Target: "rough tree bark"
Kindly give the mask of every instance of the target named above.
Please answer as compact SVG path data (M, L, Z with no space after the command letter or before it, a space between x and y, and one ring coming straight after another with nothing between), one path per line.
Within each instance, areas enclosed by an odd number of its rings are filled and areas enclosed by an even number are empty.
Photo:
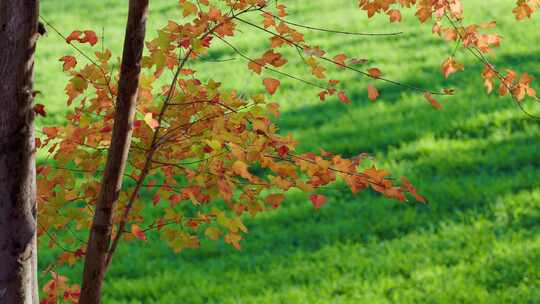
M37 285L36 218L35 145L34 136L33 81L34 52L37 39L38 13L38 0L0 0L0 303L19 304L38 303Z
M123 177L131 141L133 122L137 98L140 72L140 65L144 44L148 4L149 0L130 0L121 67L112 138L108 154L100 191L96 204L94 217L90 233L85 261L81 293L80 304L95 304L100 303L102 285L107 268L107 255L111 241L113 208L117 200L122 184Z

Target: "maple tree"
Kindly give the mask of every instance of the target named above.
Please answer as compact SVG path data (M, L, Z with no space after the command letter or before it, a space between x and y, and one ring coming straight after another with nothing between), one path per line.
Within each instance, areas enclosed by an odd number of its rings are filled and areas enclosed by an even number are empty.
M366 61L343 54L328 55L320 46L309 44L301 30L312 30L355 35L376 35L332 30L299 24L289 20L284 1L248 0L199 1L179 0L179 7L185 19L182 24L172 20L159 30L156 38L146 42L146 52L143 56L147 1L132 1L131 0L120 72L113 72L112 52L108 49L96 51L94 57L81 53L88 63L81 66L77 57L68 54L60 59L63 68L71 77L66 87L67 105L73 110L67 115L68 125L44 127L36 145L48 151L52 160L38 168L39 237L47 237L50 246L63 246L57 263L72 265L85 259L80 303L99 303L103 279L121 240L148 241L148 234L157 235L175 251L199 247L201 239L222 240L239 250L243 234L248 230L241 219L244 214L253 215L279 207L293 188L306 192L314 208L321 208L328 201L320 190L331 183L342 180L354 194L369 188L394 200L426 202L407 178L393 179L388 171L373 166L364 153L350 159L326 151L303 153L296 152L297 143L291 135L282 135L274 121L280 115L279 105L270 99L280 88L280 78L288 78L316 88L321 101L334 97L345 104L352 102L337 80L326 77L329 69L348 69L368 78L367 98L374 102L382 95L377 87L380 81L415 91L437 110L443 106L436 97L453 95L453 89L431 90L389 79L376 67L365 68ZM509 94L519 104L527 96L535 97L530 75L509 70L502 72L489 62L486 56L502 43L500 36L490 31L497 23L465 24L461 0L359 0L357 5L371 17L385 13L391 22L401 22L403 9L414 8L419 22L433 22L433 33L447 41L454 42L479 60L485 67L482 76L488 94L498 85L497 92L502 96ZM233 90L224 90L219 80L201 80L188 62L201 60L218 40L246 60L248 70L261 77L261 87L267 92L246 97ZM236 34L239 22L268 36L268 49L257 58L251 58L227 40ZM52 279L45 286L43 303L78 302L80 292L79 286L67 284L65 277L52 272ZM286 48L296 50L311 76L293 75L282 70L291 60L283 55ZM68 44L87 43L95 46L99 39L92 30L75 31L64 38ZM531 16L540 5L539 1L520 1L513 12L518 20ZM451 56L441 64L441 73L447 78L465 67ZM88 241L78 239L81 231L90 234ZM37 105L36 114L47 115L42 105ZM166 81L166 71L173 71L172 80Z

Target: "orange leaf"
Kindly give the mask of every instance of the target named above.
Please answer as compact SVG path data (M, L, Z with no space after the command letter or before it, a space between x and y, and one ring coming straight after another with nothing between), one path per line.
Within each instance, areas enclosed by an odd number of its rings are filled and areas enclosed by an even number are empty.
M66 38L66 43L70 43L74 40L78 41L81 43L86 43L88 42L92 46L96 44L98 40L97 36L94 31L86 30L84 32L80 31L74 31L67 37ZM81 36L84 34L83 38Z
M351 102L351 101L346 95L343 91L340 91L338 94L338 99L339 97L340 101L346 104L350 104Z
M242 240L242 238L240 235L233 233L229 233L224 236L224 238L225 242L231 245L236 249L239 250L241 249L240 240Z
M63 57L58 60L62 62L63 62L63 70L66 71L76 66L77 62L76 58L72 56L63 56Z
M402 17L400 11L396 9L392 9L387 12L387 13L390 19L390 21L391 23L396 22L400 22Z
M79 40L82 33L81 31L73 31L71 34L66 37L66 41L67 43L71 43L71 41L75 40Z
M278 9L279 15L281 17L285 17L287 14L285 8L286 10L286 6L282 4L280 4L275 7Z
M343 68L346 64L345 65L345 61L347 58L348 57L344 54L339 54L333 58L334 63L339 66Z
M373 85L369 84L367 88L368 90L368 97L371 101L375 102L379 95L380 95L378 91Z
M427 203L426 199L424 197L417 193L417 191L414 187L406 177L402 176L401 179L401 181L405 189L413 195L418 202Z
M50 138L56 137L58 135L59 131L60 130L56 127L43 127L42 132Z
M369 75L373 78L379 78L381 75L381 71L377 68L372 68L368 70Z
M432 11L430 7L425 6L421 6L417 11L415 15L417 16L421 23L423 23L427 21L432 15Z
M267 104L266 108L269 114L270 114L277 118L280 116L279 107L280 107L279 104L275 103L270 103L268 104Z
M275 93L280 84L280 81L276 79L270 78L265 78L264 80L263 78L263 83L266 88L267 91L272 95Z
M449 57L442 63L441 70L446 79L447 78L452 74L463 70L464 70L464 66L456 61L455 61L454 57Z
M426 92L425 91L424 96L429 103L435 108L437 109L441 109L442 107L442 105L436 100L435 100L430 92Z
M183 17L186 17L193 14L194 15L196 15L198 10L197 6L191 2L187 1L180 1L180 4L182 8L183 12Z
M262 59L259 59L255 60L251 60L248 64L248 68L254 72L258 74L261 74L262 68L263 68L265 64L263 60Z
M249 173L247 165L243 162L238 160L234 162L232 168L234 173L246 179L251 179L251 174Z
M139 226L135 224L134 223L131 227L131 231L133 235L137 238L141 240L146 241L147 239L145 234Z

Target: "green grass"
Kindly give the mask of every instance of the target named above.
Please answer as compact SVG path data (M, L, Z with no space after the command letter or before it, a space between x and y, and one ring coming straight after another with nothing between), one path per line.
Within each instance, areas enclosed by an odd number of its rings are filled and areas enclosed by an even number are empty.
M430 200L429 206L407 206L388 201L369 193L354 197L345 191L329 193L330 202L316 212L304 197L292 195L283 208L248 220L249 233L240 252L222 243L203 242L201 250L189 250L177 255L157 240L145 243L135 242L121 247L107 278L103 303L540 303L540 124L528 119L509 99L484 95L479 74L482 67L465 53L457 53L458 60L467 64L466 71L445 82L439 71L439 63L454 49L433 37L429 26L420 26L409 13L402 24L390 26L383 16L369 23L364 14L354 8L353 1L318 0L314 1L289 1L291 20L330 28L372 32L405 31L397 38L371 38L309 33L308 37L334 54L343 52L371 60L390 78L424 87L434 88L458 86L456 97L442 99L444 110L434 111L419 94L380 84L382 99L372 105L367 99L365 80L353 73L337 71L330 74L343 81L354 103L346 107L335 100L319 103L315 89L284 79L281 91L276 97L286 111L279 122L283 132L291 132L301 141L303 150L322 148L347 155L369 152L375 155L381 166L409 177ZM496 65L526 71L540 79L540 19L515 24L511 11L512 1L492 1L466 0L469 22L498 21L504 44L492 58ZM120 52L126 8L124 1L69 1L51 0L42 3L43 15L66 34L73 29L104 28L106 46ZM44 92L43 101L51 115L39 124L61 122L66 109L63 88L66 77L61 75L59 57L73 52L52 32L39 43L36 67L37 89ZM238 59L224 63L212 63L200 68L203 76L225 81L224 86L248 92L262 91L260 79L248 73L245 62ZM148 36L154 36L154 30L179 13L174 9L177 1L161 0L151 2ZM232 41L241 49L255 57L263 51L265 37L242 26L243 33ZM209 56L222 59L238 56L223 46L216 46ZM297 75L308 75L306 68L294 64L286 70ZM52 255L43 247L40 266L44 267ZM78 268L66 271L74 281L80 274ZM529 110L540 110L529 104Z

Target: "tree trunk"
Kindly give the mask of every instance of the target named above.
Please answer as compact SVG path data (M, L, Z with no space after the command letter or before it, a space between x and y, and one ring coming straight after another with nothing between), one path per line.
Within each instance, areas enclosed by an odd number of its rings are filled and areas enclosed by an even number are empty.
M34 120L33 101L33 59L37 37L38 0L0 0L0 303L20 303L29 304L38 303L36 235L36 198Z
M106 261L111 239L112 227L112 212L122 186L123 175L131 142L132 129L137 97L140 72L140 64L143 50L148 6L148 0L130 0L128 18L123 49L123 53L115 115L112 138L100 191L96 204L94 217L90 233L85 261L80 304L100 303L101 290L107 266Z

